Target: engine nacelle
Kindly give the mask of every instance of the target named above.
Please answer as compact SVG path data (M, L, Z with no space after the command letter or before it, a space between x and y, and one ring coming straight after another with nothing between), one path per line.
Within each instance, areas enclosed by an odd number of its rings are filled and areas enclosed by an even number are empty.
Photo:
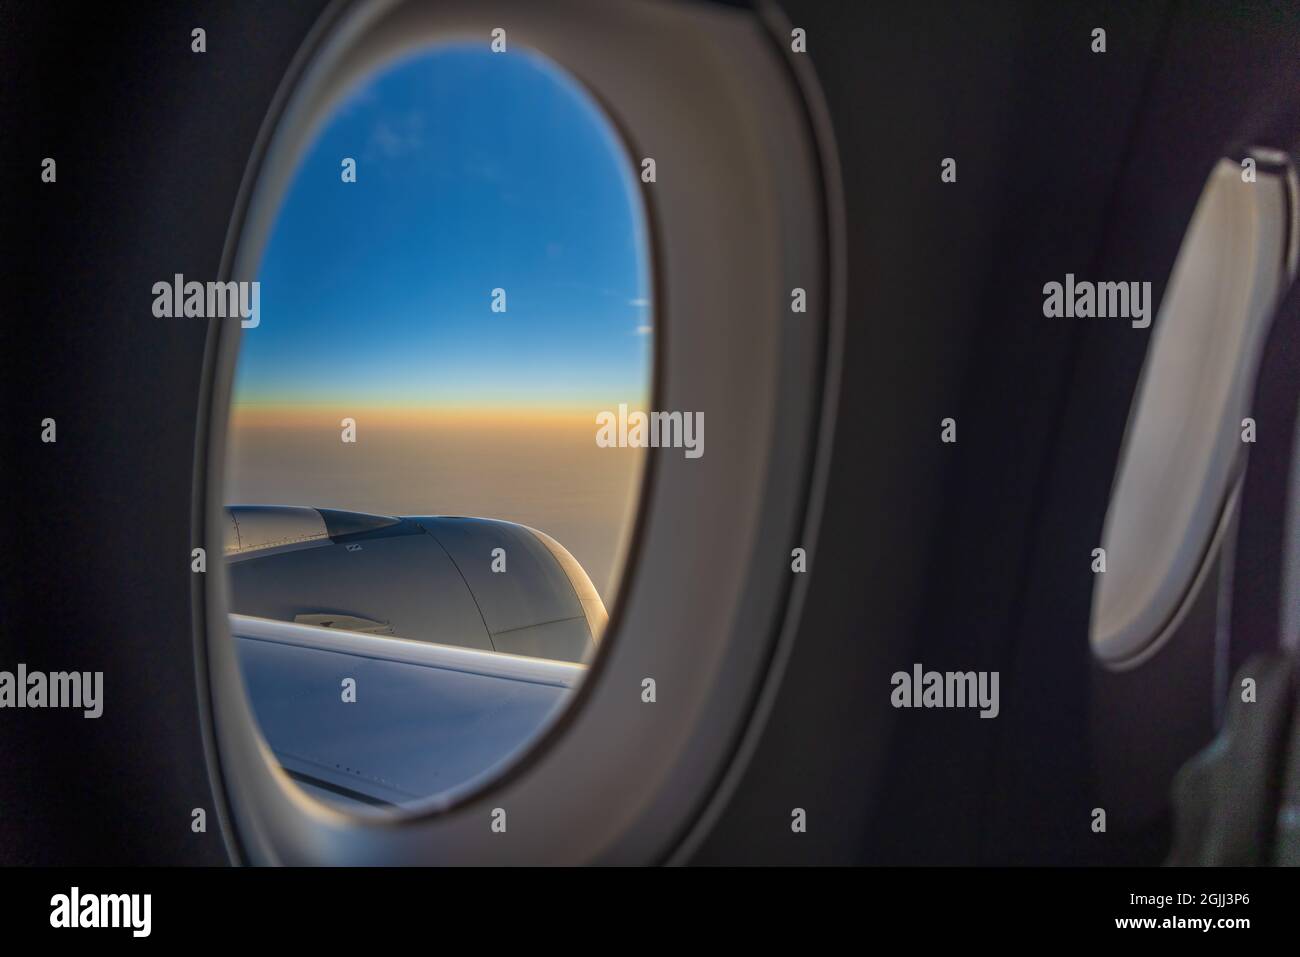
M543 533L523 525L489 519L439 516L396 517L335 510L285 506L230 506L225 549L233 613L471 648L569 661L584 661L593 653L608 620L605 607L584 569L562 545Z

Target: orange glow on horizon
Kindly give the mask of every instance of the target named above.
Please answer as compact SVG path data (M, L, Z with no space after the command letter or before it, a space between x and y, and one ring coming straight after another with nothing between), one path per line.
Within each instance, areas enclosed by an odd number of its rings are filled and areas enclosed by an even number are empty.
M596 416L603 411L617 411L619 402L578 406L494 406L446 407L386 405L359 405L344 403L314 404L233 404L229 423L232 429L254 428L337 429L342 419L348 417L372 427L391 428L467 427L490 428L532 427L597 428ZM629 411L644 410L643 403L627 403Z

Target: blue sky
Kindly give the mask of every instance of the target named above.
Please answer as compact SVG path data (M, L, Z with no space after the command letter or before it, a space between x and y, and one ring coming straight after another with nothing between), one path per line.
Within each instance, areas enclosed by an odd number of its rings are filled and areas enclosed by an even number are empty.
M262 324L244 332L236 380L236 402L247 405L339 404L472 408L607 407L614 401L643 401L648 394L651 309L645 227L637 193L637 170L594 103L575 81L523 50L494 55L485 48L446 47L391 64L351 93L320 132L294 177L274 226L260 267ZM357 183L340 181L342 158L357 160ZM491 312L491 289L506 289L508 312Z

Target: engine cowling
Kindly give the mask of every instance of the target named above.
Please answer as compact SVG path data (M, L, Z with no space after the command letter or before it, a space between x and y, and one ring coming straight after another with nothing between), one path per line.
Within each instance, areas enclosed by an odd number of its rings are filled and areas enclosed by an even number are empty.
M608 619L602 600L578 561L555 539L527 526L492 519L442 516L385 516L339 510L286 506L230 506L225 549L233 613L564 661L584 661L594 652Z

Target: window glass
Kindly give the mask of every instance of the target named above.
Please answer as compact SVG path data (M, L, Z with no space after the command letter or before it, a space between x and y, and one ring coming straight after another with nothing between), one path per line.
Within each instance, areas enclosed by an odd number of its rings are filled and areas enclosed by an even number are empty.
M578 83L535 53L450 46L391 62L352 91L321 126L286 190L258 272L260 307L257 325L243 330L228 438L226 564L243 676L265 738L285 768L313 793L359 804L402 804L472 786L527 744L577 686L597 649L614 599L639 493L644 451L597 445L598 413L648 404L653 320L646 229L635 168L606 117Z

